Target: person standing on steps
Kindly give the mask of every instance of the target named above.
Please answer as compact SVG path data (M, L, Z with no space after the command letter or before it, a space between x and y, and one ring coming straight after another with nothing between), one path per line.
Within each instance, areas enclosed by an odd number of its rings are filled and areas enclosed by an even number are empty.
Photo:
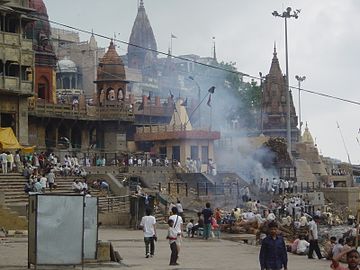
M213 214L213 212L211 208L210 209L210 204L211 203L207 202L204 209L202 210L202 214L204 218L204 233L203 238L207 240L210 236L211 230L211 222Z
M183 222L187 222L185 220L183 207L179 199L177 199L177 201L176 206L178 211L178 215L182 217L183 221Z
M154 256L155 248L155 241L157 240L156 227L156 221L155 217L151 215L151 210L150 208L146 208L145 213L146 211L146 215L142 217L140 224L142 228L144 233L145 253L145 257L147 258L152 257ZM149 245L150 247L150 253L149 250Z

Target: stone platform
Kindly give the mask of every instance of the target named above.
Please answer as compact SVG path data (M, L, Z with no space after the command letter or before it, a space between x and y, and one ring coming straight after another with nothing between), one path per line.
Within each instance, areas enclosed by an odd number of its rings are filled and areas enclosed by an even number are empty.
M170 251L168 241L165 239L166 235L166 230L162 229L158 229L158 240L156 244L155 256L152 258L145 258L145 252L142 231L138 231L118 228L104 228L99 230L99 239L103 241L111 241L114 247L124 259L121 264L112 263L96 264L86 264L84 269L92 269L99 270L117 268L117 269L152 270L177 269L212 270L225 269L223 270L237 269L256 270L260 269L258 261L259 246L247 245L239 242L220 239L203 240L198 238L184 238L179 256L179 266L169 266L169 261ZM6 239L2 238L0 241L0 269L13 270L23 270L27 269L27 238ZM330 261L310 260L303 256L298 256L289 254L289 262L288 269L293 270L311 269L322 270L329 270ZM57 269L81 269L80 265L75 268L71 267L38 267L38 269L54 270ZM228 235L222 234L222 238Z

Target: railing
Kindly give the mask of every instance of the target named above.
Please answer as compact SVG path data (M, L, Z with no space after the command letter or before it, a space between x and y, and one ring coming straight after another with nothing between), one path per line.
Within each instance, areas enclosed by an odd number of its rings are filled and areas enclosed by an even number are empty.
M99 201L99 211L102 212L109 212L107 213L114 212L129 213L130 211L130 196L113 196L111 197L107 197L103 199L101 198Z
M85 106L74 106L70 104L56 104L48 103L42 100L36 100L32 99L34 100L29 101L29 113L32 113L38 116L51 116L72 117L97 120L99 119L104 120L115 120L119 119L127 121L134 121L134 116L133 112L130 108L129 105L125 104L117 106L108 107L92 106L87 105Z
M31 95L33 94L32 89L32 82L30 81L21 81L21 85L19 84L20 78L16 77L6 76L4 78L0 77L0 88L3 89L7 89L21 95L22 94L27 95ZM21 86L21 90L20 87Z

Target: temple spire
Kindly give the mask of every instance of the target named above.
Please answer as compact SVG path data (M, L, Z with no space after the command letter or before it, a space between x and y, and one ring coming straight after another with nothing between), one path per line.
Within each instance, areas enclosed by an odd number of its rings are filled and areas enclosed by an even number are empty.
M140 4L139 8L144 8L144 4L143 0L140 0Z
M276 41L274 41L274 50L273 54L274 58L277 58L277 54L276 45Z
M213 39L213 58L216 62L217 61L216 52L216 44L215 37L211 38Z

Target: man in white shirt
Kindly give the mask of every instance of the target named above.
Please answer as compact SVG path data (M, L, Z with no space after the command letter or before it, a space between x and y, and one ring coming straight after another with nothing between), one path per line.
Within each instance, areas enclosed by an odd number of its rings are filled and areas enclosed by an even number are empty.
M308 225L309 225L309 237L310 243L308 257L309 259L313 259L313 251L315 251L318 258L318 259L322 259L322 257L319 246L318 245L318 230L317 223L319 222L319 218L318 216L314 216L313 220L310 221Z
M45 174L42 174L42 175L40 179L41 189L44 194L46 189L47 183L47 177L46 179Z
M0 153L0 160L2 168L2 173L5 174L7 173L7 155L4 151L1 155Z
M182 230L183 220L181 216L178 215L178 211L176 206L173 206L171 210L173 215L170 216L169 219L173 220L174 224L173 223L173 228L177 231L178 235L176 242L177 244L178 253L179 255L181 242Z
M141 220L140 225L142 227L144 234L145 250L146 258L152 257L154 255L155 247L154 241L158 240L157 239L156 230L156 221L155 217L151 215L151 209L147 208L145 212L146 212L146 216L143 216ZM150 254L149 251L149 244L150 246Z
M55 182L55 176L54 171L52 168L49 173L47 175L47 181L50 189L50 193L51 192L54 186Z
M298 243L296 253L299 255L306 255L308 252L308 248L309 250L310 243L305 240L304 237L305 236L300 236L300 239Z

